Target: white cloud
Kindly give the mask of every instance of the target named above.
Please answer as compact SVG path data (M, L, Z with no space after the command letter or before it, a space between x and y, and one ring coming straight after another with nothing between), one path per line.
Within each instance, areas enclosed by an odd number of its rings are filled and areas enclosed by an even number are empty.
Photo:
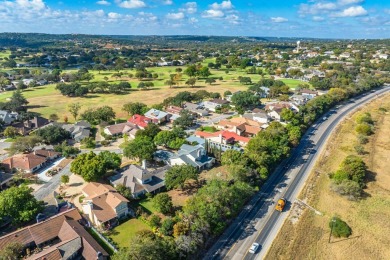
M111 19L119 19L123 16L121 14L113 12L111 12L107 14L108 18Z
M163 3L165 5L172 5L173 3L173 1L171 0L164 0Z
M183 8L180 8L179 11L189 13L187 14L192 14L197 12L197 3L195 2L188 2L183 5Z
M341 5L346 5L359 4L365 1L363 0L338 0L338 3Z
M189 23L194 24L198 22L198 19L197 19L193 17L192 17L188 19Z
M313 21L317 21L318 22L323 21L326 19L320 16L314 16L312 17Z
M111 5L111 3L107 1L103 0L101 1L97 1L96 4L103 5L107 5L105 6Z
M354 6L347 8L340 12L332 14L332 16L337 17L353 17L364 16L368 14L367 10L366 10L361 6Z
M233 24L237 24L241 23L239 21L239 16L235 15L236 14L232 14L227 16L226 15L226 19L229 23Z
M231 2L232 1L228 0L226 1L221 1L223 2L219 4L217 3L216 2L211 5L210 6L211 9L216 10L226 10L233 9L234 7Z
M210 9L211 10L207 10L202 13L202 17L207 18L221 18L225 16L224 12L220 10L216 10Z
M183 12L179 12L177 13L168 13L166 16L167 19L176 20L180 20L185 18L185 16Z
M123 8L133 9L146 7L146 5L144 1L140 0L130 0L124 1L116 0L116 1L118 5L119 6Z
M280 23L287 22L288 20L287 18L281 17L271 17L271 21L275 23Z
M302 4L300 5L298 13L302 14L300 15L305 15L310 14L314 15L322 13L327 13L325 12L333 11L338 9L337 5L334 3L326 2L328 3L323 3L319 2L321 3L311 4Z
M41 0L16 0L15 2L7 1L3 2L6 4L4 5L13 6L17 8L28 9L37 11L45 9L46 7L45 3Z

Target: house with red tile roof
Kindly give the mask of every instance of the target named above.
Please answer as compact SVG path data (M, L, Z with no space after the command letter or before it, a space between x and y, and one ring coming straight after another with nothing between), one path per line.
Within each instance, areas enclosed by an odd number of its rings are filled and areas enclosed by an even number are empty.
M82 218L79 212L73 208L43 221L18 230L12 233L0 237L0 251L4 249L9 243L14 242L20 243L24 248L24 252L29 251L31 255L25 259L32 259L36 260L51 259L55 260L60 259L93 259L104 260L109 259L109 255L95 240L85 229L80 223Z
M132 124L136 125L141 129L145 129L145 128L148 124L152 122L152 119L146 117L142 115L136 114L129 119L128 118L128 122L132 123Z

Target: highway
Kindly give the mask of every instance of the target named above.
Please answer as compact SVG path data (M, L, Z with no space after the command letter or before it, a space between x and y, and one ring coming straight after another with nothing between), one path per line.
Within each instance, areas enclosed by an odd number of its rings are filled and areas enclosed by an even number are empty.
M265 256L277 234L287 217L290 208L302 189L312 170L318 157L324 148L329 137L337 125L352 112L371 100L389 91L390 91L390 85L378 90L354 98L343 104L338 106L327 113L312 126L308 130L302 139L298 147L293 150L291 156L280 164L260 190L249 202L242 211L210 249L204 257L204 259L230 259L234 260L249 259L264 259ZM288 202L283 212L274 211L275 203L282 197L286 198ZM255 242L260 244L260 249L254 254L248 253L249 247Z

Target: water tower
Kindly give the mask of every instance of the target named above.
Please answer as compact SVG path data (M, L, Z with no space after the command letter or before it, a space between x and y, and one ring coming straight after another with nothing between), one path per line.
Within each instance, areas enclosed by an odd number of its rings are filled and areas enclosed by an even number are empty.
M300 48L300 46L301 42L299 41L297 41L297 50L301 49Z

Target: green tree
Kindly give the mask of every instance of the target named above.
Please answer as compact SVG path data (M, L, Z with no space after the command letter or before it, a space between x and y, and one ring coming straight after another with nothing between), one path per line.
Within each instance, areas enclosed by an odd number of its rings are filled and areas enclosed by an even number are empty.
M172 198L166 193L160 193L153 197L152 202L155 208L160 212L164 214L168 214L173 212L173 207Z
M192 113L188 110L186 109L182 109L184 110L180 111L180 117L175 120L173 124L174 124L175 127L180 127L185 129L192 126L194 123L195 118L194 117Z
M146 160L151 160L153 157L154 152L156 151L156 147L152 140L149 137L143 136L136 138L128 143L124 149L124 156L125 156L133 159L138 157L139 161Z
M68 105L68 111L70 112L76 122L81 106L79 103L72 103Z
M5 137L6 136L8 138L14 138L19 135L19 131L14 127L12 126L8 126L4 131L3 133Z
M248 163L248 158L242 153L238 151L234 150L227 150L222 154L221 161L222 165L247 165Z
M33 190L24 185L17 187L15 186L0 192L0 218L5 219L3 218L9 217L14 225L18 225L33 220L36 215L43 210L43 202L36 200L32 194Z
M358 134L367 136L373 134L373 130L372 126L366 123L360 123L362 124L358 124L355 128L355 129Z
M111 153L106 151L101 153L98 155L91 151L90 153L81 154L72 162L70 171L81 176L82 176L84 180L88 182L92 181L96 181L98 180L109 171L117 169L120 165L121 160L119 156L115 153Z
M148 107L144 104L139 102L132 103L134 102L130 102L123 105L122 110L126 112L130 115L132 116L133 115L138 114L142 115L145 110Z
M167 189L169 190L178 188L183 189L185 186L186 181L191 180L198 180L198 172L196 168L190 165L175 165L166 172L165 177L165 184Z
M216 82L216 80L212 78L207 78L205 81L205 83L209 84L210 85L211 85Z
M9 110L14 111L19 111L24 110L24 106L28 104L29 103L23 95L21 90L17 90L15 91L14 91L7 105L8 105Z
M171 88L175 85L177 84L172 80L168 80L164 82L166 83L165 84L169 86Z
M69 176L67 175L62 175L61 178L61 184L62 182L65 186L68 182L69 184Z
M9 154L11 155L19 153L32 152L34 147L41 142L41 140L38 136L32 135L30 136L25 136L19 137L12 143L10 148L9 149Z
M173 234L173 228L175 223L172 218L168 217L162 221L160 229L161 233L165 236L172 236Z
M153 214L151 215L150 215L148 219L149 225L153 228L158 228L161 224L161 218L157 215Z
M338 238L339 237L348 237L352 234L352 230L345 221L342 220L338 217L333 217L329 222L329 227L330 227L332 231L331 231L333 236Z
M147 137L151 139L154 139L158 134L161 130L158 125L153 123L149 123L145 128L145 129L137 131L136 136L137 137Z
M232 102L235 106L237 110L238 111L243 113L245 110L253 108L257 106L261 105L261 103L258 97L251 92L247 91L243 91L234 94L231 99Z
M65 140L71 138L70 132L69 132L65 130L60 126L56 125L51 125L44 128L39 129L34 132L35 135L39 137L42 141L43 142L47 144L56 144L61 143Z
M21 254L23 253L24 245L21 244L21 243L10 241L5 247L4 246L0 252L0 259L3 260L11 260L22 259Z
M130 200L133 199L132 193L131 189L125 186L125 185L120 184L115 187L116 189L121 195Z
M197 78L191 77L193 78L189 78L185 83L185 84L190 86L193 87L195 86L197 80L195 79Z
M50 114L49 119L54 122L58 121L59 119L58 115L54 113L52 114Z
M113 260L159 260L174 259L178 259L178 254L176 250L176 245L173 239L167 238L162 238L158 236L151 231L147 230L144 230L136 232L135 236L130 239L129 244L130 248L123 248L112 257Z

